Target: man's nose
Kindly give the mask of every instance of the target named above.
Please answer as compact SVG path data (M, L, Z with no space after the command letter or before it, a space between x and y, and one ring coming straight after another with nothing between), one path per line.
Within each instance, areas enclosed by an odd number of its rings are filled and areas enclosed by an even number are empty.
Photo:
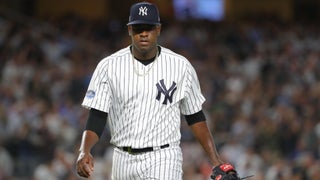
M142 33L141 31L140 36L148 36L149 32L146 30L142 30Z

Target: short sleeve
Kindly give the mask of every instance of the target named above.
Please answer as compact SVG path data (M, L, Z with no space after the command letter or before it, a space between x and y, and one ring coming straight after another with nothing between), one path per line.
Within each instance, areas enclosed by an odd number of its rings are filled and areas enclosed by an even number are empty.
M180 105L181 113L184 115L188 115L196 113L202 110L202 104L204 103L205 99L201 92L200 84L195 70L189 62L188 64L185 73L184 77L185 95Z
M89 109L93 108L108 113L109 111L110 106L111 102L111 96L110 85L108 80L107 65L106 61L100 61L100 62L97 66L92 76L86 93L82 103L82 106Z

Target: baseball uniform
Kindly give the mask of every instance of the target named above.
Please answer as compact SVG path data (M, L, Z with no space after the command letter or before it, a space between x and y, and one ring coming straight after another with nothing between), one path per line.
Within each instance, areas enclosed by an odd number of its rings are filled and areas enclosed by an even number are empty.
M132 56L129 46L101 60L95 70L92 77L85 97L82 104L84 107L93 108L108 113L108 125L110 129L111 138L110 142L115 146L112 173L113 179L125 180L132 179L154 179L173 180L182 179L182 154L179 145L181 136L180 133L180 114L189 115L198 112L202 109L202 105L205 99L201 93L198 79L195 70L186 58L166 48L159 46L159 54L152 63L145 65L140 62ZM154 150L144 153L138 153L134 154L129 152L123 151L122 147L129 147L133 149L153 148Z

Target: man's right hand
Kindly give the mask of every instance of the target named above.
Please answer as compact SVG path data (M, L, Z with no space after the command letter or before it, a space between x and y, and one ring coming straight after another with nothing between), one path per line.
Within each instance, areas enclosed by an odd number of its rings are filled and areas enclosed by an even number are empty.
M79 176L87 178L91 176L93 172L94 168L93 157L89 152L80 152L76 163L76 169Z

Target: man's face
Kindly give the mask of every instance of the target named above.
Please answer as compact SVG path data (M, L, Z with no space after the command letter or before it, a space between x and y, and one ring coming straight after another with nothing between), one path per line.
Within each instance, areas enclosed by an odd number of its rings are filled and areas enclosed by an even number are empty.
M135 25L132 25L128 26L128 31L130 36L131 36L133 47L141 53L147 53L154 49L156 47L157 43L157 39L160 34L161 27L162 26L158 25L139 24Z

